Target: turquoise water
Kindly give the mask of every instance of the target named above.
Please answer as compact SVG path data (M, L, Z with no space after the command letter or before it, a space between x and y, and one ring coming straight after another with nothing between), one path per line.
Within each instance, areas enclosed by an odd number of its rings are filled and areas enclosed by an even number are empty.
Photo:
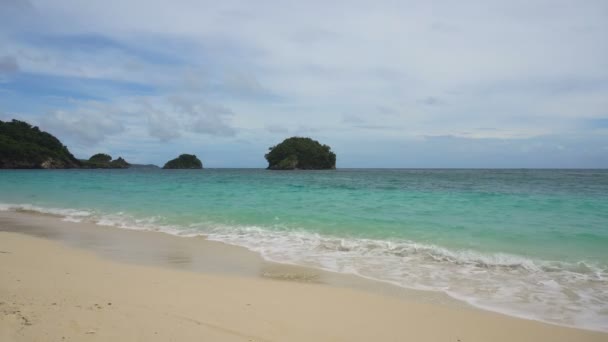
M258 252L270 260L312 266L339 272L352 273L406 287L442 291L477 306L510 314L562 324L608 331L608 170L354 170L277 172L262 170L207 169L202 171L170 170L29 170L0 172L0 210L31 210L57 214L70 221L86 221L132 229L152 229L185 236L204 235L211 239L243 246Z

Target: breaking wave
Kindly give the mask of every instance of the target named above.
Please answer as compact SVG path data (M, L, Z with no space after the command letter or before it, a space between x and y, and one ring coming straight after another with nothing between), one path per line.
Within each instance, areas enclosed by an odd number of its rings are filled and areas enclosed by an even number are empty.
M268 227L224 225L210 222L195 222L184 225L169 224L165 218L158 216L139 218L123 213L105 214L90 210L47 208L26 204L0 204L0 211L32 212L53 215L71 222L89 222L104 226L110 226L129 229L159 231L180 236L205 236L210 240L241 246L259 253L267 260L319 268L331 271L352 274L409 288L440 291L478 307L511 315L558 324L608 332L608 265L584 261L572 262L533 259L523 256L501 253L484 253L471 250L458 250L406 240L389 240L335 237L304 231L284 230Z

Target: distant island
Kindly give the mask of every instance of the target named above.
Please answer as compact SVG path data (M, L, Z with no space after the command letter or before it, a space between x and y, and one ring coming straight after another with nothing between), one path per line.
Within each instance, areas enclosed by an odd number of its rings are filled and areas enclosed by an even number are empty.
M312 170L335 169L336 161L336 156L328 145L323 145L317 141L306 137L292 137L285 140L281 143L275 146L270 147L268 152L265 156L269 164L268 169L273 170Z
M76 159L65 146L54 136L26 122L13 119L9 122L0 121L0 169L66 169L71 168L98 169L159 168L155 165L131 164L121 157L114 159L110 155L103 153L98 153L87 159ZM329 146L307 137L290 137L277 145L270 147L265 157L269 164L267 169L274 170L312 170L335 169L336 157ZM167 162L162 169L203 169L203 163L193 154L181 154L180 156Z
M26 122L13 119L9 122L0 121L0 169L65 169L72 168L95 169L125 169L129 168L144 169L157 169L158 166L151 164L131 164L121 157L114 159L109 154L98 153L87 159L76 159L61 141L49 133L42 131L38 128ZM177 158L169 161L164 165L163 169L203 169L202 163L195 155L183 154Z
M53 169L80 168L81 164L57 138L46 132L41 131L38 127L34 127L25 122L17 120L6 122L0 120L0 168L5 169Z
M202 163L195 155L187 154L183 154L179 156L179 157L169 161L164 165L163 169L203 169Z
M160 169L160 167L156 165L152 164L130 164L129 168L132 169Z
M112 158L109 154L97 153L87 160L80 160L82 168L89 168L96 169L100 168L105 169L123 169L130 168L131 164L125 161L122 157L112 160Z
M96 169L125 169L133 167L138 168L159 168L155 165L143 165L131 164L121 157L113 160L110 155L101 153L96 154L89 158L80 160L75 158L65 145L54 136L26 122L13 119L9 122L0 121L0 169L66 169L73 168Z

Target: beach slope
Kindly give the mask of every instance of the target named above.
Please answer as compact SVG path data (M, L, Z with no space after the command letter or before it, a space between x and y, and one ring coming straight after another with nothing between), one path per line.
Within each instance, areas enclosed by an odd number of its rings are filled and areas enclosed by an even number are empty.
M214 275L156 267L126 264L101 258L91 252L66 246L57 242L16 233L0 232L0 341L277 341L461 341L607 341L607 334L549 325L472 309L458 309L429 304L417 303L355 290L324 285L233 276Z

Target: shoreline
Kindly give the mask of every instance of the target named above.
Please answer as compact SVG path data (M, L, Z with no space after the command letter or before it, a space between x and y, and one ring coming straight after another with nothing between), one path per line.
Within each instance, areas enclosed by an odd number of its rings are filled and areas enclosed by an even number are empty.
M110 174L106 172L10 173L0 181L4 199L0 210L21 210L57 214L66 220L130 229L160 231L179 236L204 236L208 239L244 247L261 255L264 259L360 276L410 289L440 292L484 310L561 325L608 332L607 292L608 276L604 248L608 240L601 213L608 210L608 203L597 185L603 185L607 173L486 171L417 171L305 174L277 178L260 171L212 171L205 175L195 173L164 175L154 172L133 172Z
M55 239L81 249L93 250L97 254L123 262L182 269L191 271L283 280L310 282L355 289L382 295L388 295L418 302L485 311L516 318L534 321L557 326L607 333L608 331L595 327L606 325L601 321L592 318L593 324L586 321L580 325L571 324L542 319L531 314L494 307L475 302L475 298L462 297L456 293L434 288L414 288L390 281L366 276L362 274L342 272L314 265L302 265L285 261L278 261L266 257L263 252L238 243L227 242L222 239L215 239L202 234L187 234L183 235L172 229L161 228L157 230L146 226L117 226L111 220L107 224L100 221L82 221L79 216L89 213L79 211L22 205L15 205L13 210L10 205L0 212L0 231L2 231L2 223L8 223L9 231L25 232L32 235ZM20 226L19 231L11 227L16 225ZM157 252L152 249L161 248Z
M0 326L10 341L28 340L52 328L42 321L59 312L80 325L99 323L92 334L79 330L71 335L74 339L88 337L103 340L111 336L101 332L121 324L100 309L82 304L105 292L114 299L112 311L120 309L116 304L124 301L125 309L116 313L126 315L147 302L151 307L138 314L138 324L158 326L167 332L186 323L157 321L165 309L185 317L187 322L213 322L184 328L180 340L188 340L194 331L204 330L203 335L216 340L368 340L372 338L387 340L407 338L417 340L505 341L510 340L595 341L606 340L608 334L511 317L475 308L422 291L408 290L350 276L264 261L259 255L243 248L202 239L182 238L161 233L132 231L117 228L96 226L92 229L85 224L65 222L50 216L3 212L0 216L0 262L2 273L10 275L0 281L0 292L5 300L0 308L4 314ZM156 288L146 289L151 278L162 284L189 287L168 295L165 302L154 305L149 303L169 294ZM255 307L261 307L254 317L241 317L242 306L235 310L229 304L236 299L243 301L259 301ZM145 336L122 326L113 339L132 340L125 336ZM83 286L58 276L67 273L86 275ZM66 334L65 323L54 318L56 334ZM187 299L214 305L192 308ZM170 335L145 335L152 340L166 340ZM126 272L129 280L113 276L114 272ZM48 298L46 285L53 285L55 293ZM62 298L74 305L65 308L57 298ZM165 258L150 258L146 251L161 255ZM125 293L138 293L138 300L130 298ZM219 315L226 315L221 321L212 321ZM41 306L44 300L57 305ZM107 289L101 284L113 284L112 289ZM288 308L303 308L294 313ZM248 292L255 288L255 296ZM135 241L146 241L138 246Z
M437 291L412 289L358 275L341 273L318 268L271 261L263 258L260 254L245 247L207 239L203 236L179 236L163 231L140 230L101 225L95 223L66 221L60 216L53 214L23 211L0 211L0 232L13 232L56 241L66 246L90 251L103 258L123 263L183 270L200 273L322 284L328 286L348 288L423 302L473 309L479 309L467 303Z

